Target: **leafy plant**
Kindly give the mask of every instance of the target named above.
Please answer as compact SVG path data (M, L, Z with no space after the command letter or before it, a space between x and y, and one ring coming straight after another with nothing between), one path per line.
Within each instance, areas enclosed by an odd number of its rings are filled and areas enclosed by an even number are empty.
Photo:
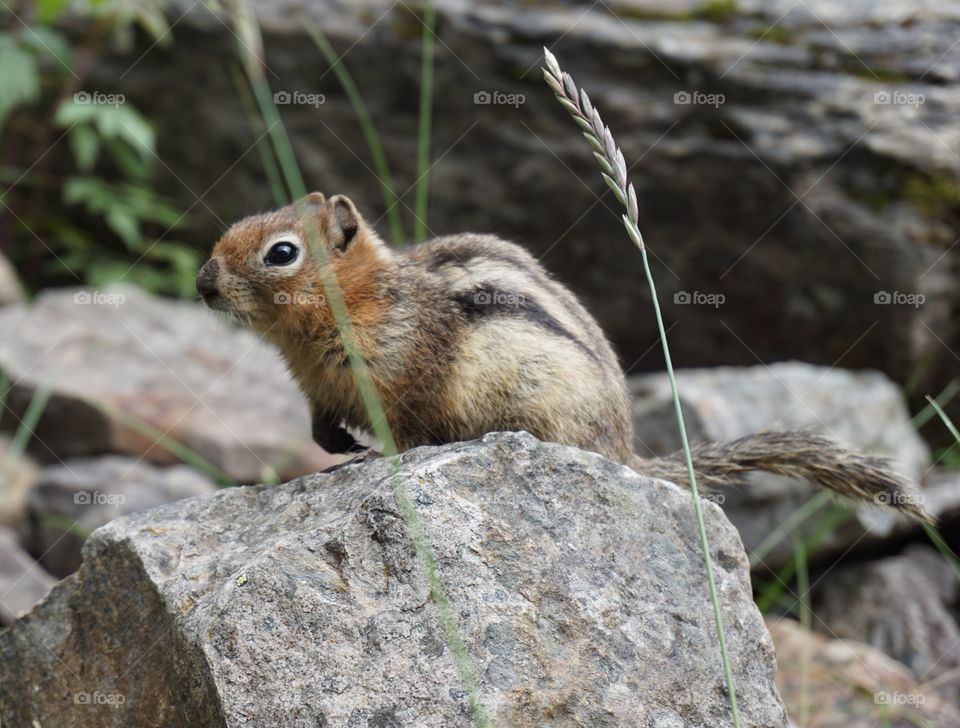
M129 44L134 26L142 27L159 43L168 38L161 2L132 3L121 0L97 0L77 7L87 14L91 31L75 48L52 25L67 5L63 0L48 0L32 6L32 23L0 32L0 127L6 152L0 164L0 177L10 185L0 203L13 213L14 222L4 237L27 240L27 245L8 246L33 285L65 280L99 286L122 279L154 291L183 296L192 295L194 273L201 262L199 252L165 236L183 227L184 217L155 190L156 134L151 124L120 94L90 93L79 89L95 51L109 39ZM58 134L67 140L70 156L51 165Z

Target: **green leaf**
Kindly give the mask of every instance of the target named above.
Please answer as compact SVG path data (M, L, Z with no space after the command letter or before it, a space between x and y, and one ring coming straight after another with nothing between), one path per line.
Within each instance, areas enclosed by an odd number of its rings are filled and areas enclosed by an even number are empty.
M115 106L93 103L78 103L72 99L66 99L61 104L54 117L55 123L62 127L68 127L74 125L92 125L103 141L116 141L126 145L146 161L151 161L155 155L156 134L151 124L132 107L124 104Z
M105 211L104 218L107 224L118 236L124 243L129 250L137 250L141 241L141 233L139 221L130 211L119 206L115 206Z
M51 24L61 14L68 4L70 0L38 0L37 5L37 18L41 24Z
M20 39L23 45L29 47L37 54L53 56L63 67L69 68L71 64L71 49L68 41L60 32L47 27L35 26L20 35Z
M18 106L36 100L40 90L39 78L35 56L16 42L11 34L0 34L0 107L0 125L4 122L12 110Z
M145 159L153 158L156 139L154 129L147 120L131 107L125 106L99 106L100 112L95 118L95 122L99 131L105 138L116 139L126 142Z
M126 144L115 140L110 140L107 146L109 154L129 181L147 183L150 173L150 165L143 157Z
M73 155L79 170L86 172L90 171L96 163L100 148L100 141L98 136L92 128L85 126L77 126L70 133L69 140Z

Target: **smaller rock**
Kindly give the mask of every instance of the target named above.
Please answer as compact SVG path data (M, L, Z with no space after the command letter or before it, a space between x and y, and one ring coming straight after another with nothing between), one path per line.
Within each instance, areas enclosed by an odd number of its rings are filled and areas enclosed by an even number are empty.
M21 302L25 299L24 292L16 273L12 265L6 257L0 254L0 306Z
M123 456L107 456L96 458L70 460L61 465L42 468L37 482L27 500L32 531L27 546L51 573L63 577L75 571L81 563L81 546L90 532L116 518L187 498L217 491L217 486L206 477L186 466L160 468Z
M818 617L817 626L835 636L868 643L909 667L917 679L934 684L941 675L945 678L938 691L952 702L960 702L960 689L956 680L948 680L945 676L960 670L960 631L958 607L960 584L950 564L931 547L915 545L907 548L903 554L864 565L841 567L827 574L818 585L814 594L814 608Z
M834 639L806 630L795 620L767 618L767 626L775 644L778 667L777 683L793 725L802 725L808 728L826 728L836 726L847 728L914 728L919 725L960 726L960 711L933 691L922 686L904 666L870 645L850 640Z
M0 372L13 382L0 421L3 428L15 430L36 393L45 386L51 394L30 444L38 457L63 459L113 453L142 457L160 466L183 462L184 450L207 461L228 480L243 483L269 481L311 473L332 465L330 456L312 441L307 404L284 367L278 352L263 339L227 324L196 304L158 298L132 286L104 290L46 289L31 304L0 307Z
M31 610L33 606L45 597L56 582L30 555L23 550L14 531L0 526L0 625L9 626L18 618Z
M873 371L852 371L793 362L751 367L725 367L681 370L676 374L690 440L722 440L733 439L767 429L789 430L810 429L868 452L888 457L905 476L918 479L930 465L929 449L911 424L909 414L899 387L882 373ZM634 401L634 421L640 454L663 454L680 449L669 382L665 374L658 373L631 378L630 385Z

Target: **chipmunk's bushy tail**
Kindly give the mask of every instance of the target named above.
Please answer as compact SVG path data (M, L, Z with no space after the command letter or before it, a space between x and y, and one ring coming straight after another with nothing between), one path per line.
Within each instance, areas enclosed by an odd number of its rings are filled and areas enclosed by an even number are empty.
M924 521L934 522L922 505L922 498L882 459L865 455L845 447L832 440L807 432L784 432L766 431L725 443L706 442L692 447L692 458L698 484L706 487L729 485L738 481L743 474L754 471L761 471L809 481L844 496L869 501L896 509L903 513ZM690 486L683 452L678 452L664 457L649 459L638 457L632 467L643 474Z

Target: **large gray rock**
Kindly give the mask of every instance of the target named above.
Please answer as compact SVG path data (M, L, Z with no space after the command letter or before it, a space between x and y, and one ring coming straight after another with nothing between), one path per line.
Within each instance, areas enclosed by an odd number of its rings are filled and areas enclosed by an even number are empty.
M424 564L416 555L388 462L379 460L277 486L231 489L113 521L86 541L83 566L26 619L0 638L0 715L9 725L137 726L416 726L420 728L470 726L469 697L442 624L443 614L428 589ZM573 448L541 443L527 434L500 433L473 442L410 451L401 458L400 479L418 515L449 600L451 625L459 634L492 726L719 726L730 720L690 493ZM752 598L746 560L736 533L716 506L704 504L743 726L785 727L786 717L774 685L772 646Z
M862 451L888 458L893 468L920 485L930 469L930 450L913 426L900 389L883 374L873 371L857 372L798 363L781 363L768 366L683 370L676 374L690 441L716 441L729 440L768 429L801 429L826 435ZM736 488L725 489L715 496L739 531L750 554L773 530L814 496L816 490L811 484L758 473ZM638 453L663 454L680 448L669 383L665 374L650 374L630 379ZM815 553L822 555L842 551L855 544L866 544L913 527L891 511L868 504L857 507L848 521L816 545ZM938 489L938 498L923 502L937 516L947 515L955 502L960 481L951 481ZM792 538L787 538L762 556L762 565L777 567L792 557ZM812 519L799 530L808 535L817 529L817 519Z
M653 256L676 359L692 366L799 358L827 365L882 368L902 381L930 356L943 379L952 379L959 336L956 233L960 130L960 67L953 46L960 28L958 0L859 2L768 0L668 3L663 0L568 0L552 3L493 0L445 0L438 4L438 33L430 227L434 232L491 231L522 241L585 298L616 342L626 365L660 368L658 353L645 355L657 336L638 254L623 232L618 208L580 134L540 78L542 46L548 44L601 110L634 168L642 227ZM251 4L264 27L268 78L275 92L325 95L324 104L289 103L280 107L308 186L351 195L375 221L385 210L361 129L345 93L305 31L304 13L320 23L358 83L383 140L399 193L415 183L420 26L408 3L270 0ZM180 0L170 10L176 47L148 49L149 38L127 56L98 59L87 80L91 89L121 92L158 125L161 159L178 173L163 178L170 194L195 213L197 243L209 246L230 221L273 204L225 58L236 56L236 39L206 5ZM723 295L722 306L696 305L695 293ZM193 75L204 68L196 82L169 94L170 81ZM476 103L475 93L500 93L502 103Z
M21 546L16 533L8 528L0 526L0 626L9 626L18 618L30 611L34 605L46 596L57 580L45 571Z
M177 463L182 447L202 457L226 478L246 483L267 480L272 469L290 478L327 467L333 461L312 441L306 405L272 347L248 332L234 328L198 305L155 298L135 288L127 287L105 292L57 289L42 293L33 304L0 308L0 369L14 384L6 403L15 416L6 411L0 422L8 428L16 428L37 388L45 384L53 393L36 429L31 448L40 458L62 458L111 452L128 454L161 464Z
M116 518L187 498L214 492L218 488L209 478L186 466L156 467L129 457L117 456L105 456L96 458L73 459L61 464L43 468L28 498L30 529L28 547L48 571L60 577L67 576L80 566L82 545L87 534Z
M954 704L960 704L960 687L954 677L960 670L960 587L955 571L945 559L929 547L914 546L907 549L904 554L863 565L853 565L837 569L824 576L814 592L814 607L817 617L816 627L835 636L869 643L908 666L918 680L929 683Z

